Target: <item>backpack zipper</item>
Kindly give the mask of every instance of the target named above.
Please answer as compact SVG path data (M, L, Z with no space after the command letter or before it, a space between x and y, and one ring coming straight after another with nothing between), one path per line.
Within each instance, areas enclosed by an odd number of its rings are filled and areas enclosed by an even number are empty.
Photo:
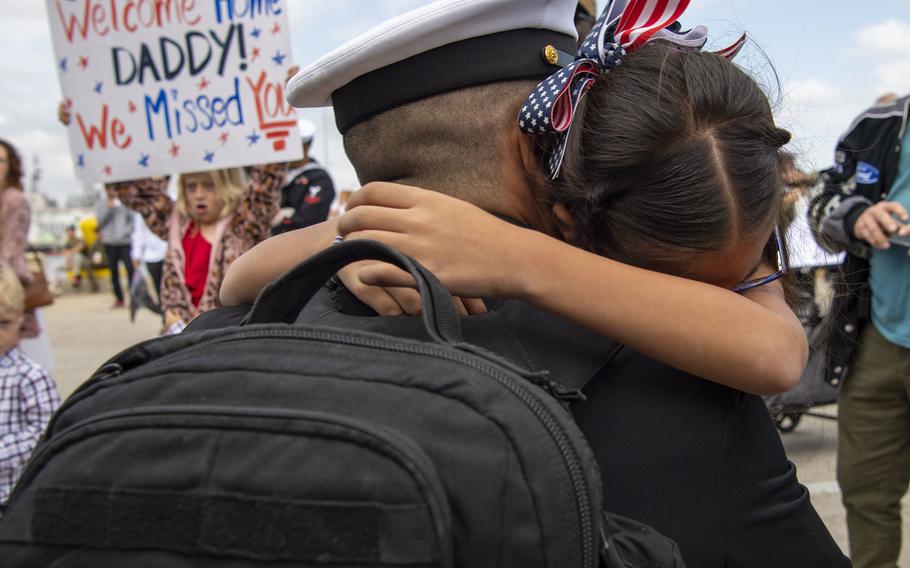
M481 355L475 355L429 343L422 345L390 341L376 337L366 337L348 332L343 334L328 331L290 327L286 329L269 329L236 331L181 348L138 367L146 371L174 362L186 356L214 345L255 338L262 339L305 339L435 357L460 363L490 376L521 400L531 410L551 436L566 463L576 497L582 540L582 566L592 568L597 567L597 554L592 552L595 547L595 524L592 518L590 496L579 456L564 430L538 396L521 382L514 379L484 360ZM114 360L101 370L117 365L119 370L102 375L96 374L68 398L51 419L46 431L51 432L59 416L70 406L91 395L125 372Z

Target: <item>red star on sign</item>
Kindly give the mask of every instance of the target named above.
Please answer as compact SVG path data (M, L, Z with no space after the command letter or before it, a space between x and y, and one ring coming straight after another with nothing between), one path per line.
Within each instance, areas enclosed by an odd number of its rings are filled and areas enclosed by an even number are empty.
M82 69L86 69L90 60L84 55L79 57L78 64Z
M179 146L175 143L173 143L169 151L169 152L172 156L173 157L177 157L179 153Z
M106 176L110 176L112 173L112 169L109 165L105 165L103 169L103 171Z
M199 90L203 90L210 84L203 75L198 85Z
M272 30L272 34L275 35L276 35L281 31L281 27L279 23L276 23Z
M228 132L222 132L219 137L220 142L221 140L222 145L226 144L229 134Z
M133 101L129 101L128 104L128 111L131 113L135 113L137 109L137 108Z
M261 52L260 53L260 48L256 47L255 47L252 52L252 56L251 57L252 61L254 61L260 56Z

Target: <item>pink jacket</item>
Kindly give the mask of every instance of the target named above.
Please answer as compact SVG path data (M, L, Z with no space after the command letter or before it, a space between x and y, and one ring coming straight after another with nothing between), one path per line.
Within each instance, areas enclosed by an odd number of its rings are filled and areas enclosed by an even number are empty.
M27 241L31 218L29 205L22 191L11 188L3 189L0 204L0 261L9 264L17 274L24 286L31 282L33 278L25 254L28 245ZM23 328L23 337L37 337L41 331L33 310L26 313Z
M25 257L30 220L30 209L23 192L12 188L2 190L2 204L0 204L0 262L4 262L10 265L24 284L29 282L33 279Z

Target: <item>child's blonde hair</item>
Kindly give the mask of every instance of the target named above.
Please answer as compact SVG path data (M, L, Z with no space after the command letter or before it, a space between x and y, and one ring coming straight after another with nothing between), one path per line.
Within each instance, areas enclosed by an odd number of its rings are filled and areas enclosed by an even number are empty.
M194 173L202 173L211 175L219 198L223 205L219 218L226 216L233 212L240 203L248 182L247 176L243 168L228 168ZM195 218L187 202L185 187L185 176L181 175L179 180L178 187L177 207L181 213L191 218Z
M10 311L21 314L24 310L24 291L17 274L8 264L0 262L0 309Z

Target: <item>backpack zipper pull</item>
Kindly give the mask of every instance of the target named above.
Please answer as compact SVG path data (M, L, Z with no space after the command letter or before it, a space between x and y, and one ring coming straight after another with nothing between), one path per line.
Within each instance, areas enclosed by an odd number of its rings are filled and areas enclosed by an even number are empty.
M549 378L549 372L545 371L525 374L524 376L528 381L541 388L559 401L566 404L579 403L587 400L586 396L578 389L572 389L565 386L560 383Z
M499 365L507 368L531 383L541 388L564 405L587 401L586 396L578 389L571 389L550 378L550 372L546 370L532 371L524 368L496 354L469 343L462 343L455 345L458 349L480 356Z
M123 366L118 363L108 363L102 367L91 377L90 381L101 381L118 376L123 373L124 369Z

